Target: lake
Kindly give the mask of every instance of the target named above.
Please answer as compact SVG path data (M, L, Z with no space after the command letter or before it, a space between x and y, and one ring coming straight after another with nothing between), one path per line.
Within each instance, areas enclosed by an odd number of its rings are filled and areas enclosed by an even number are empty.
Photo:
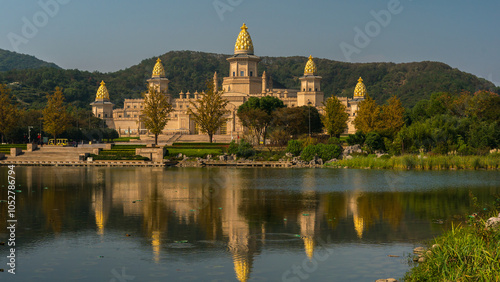
M453 225L464 221L464 215L475 211L469 193L477 197L479 203L491 203L494 195L500 193L500 174L496 171L403 171L328 169L196 168L113 168L15 167L16 183L16 276L8 273L7 258L9 251L7 244L0 246L1 266L0 280L11 281L307 281L374 281L381 278L401 278L409 268L408 259L414 247L439 235ZM0 241L9 242L8 205L4 201L0 205ZM0 167L1 200L7 200L8 167Z

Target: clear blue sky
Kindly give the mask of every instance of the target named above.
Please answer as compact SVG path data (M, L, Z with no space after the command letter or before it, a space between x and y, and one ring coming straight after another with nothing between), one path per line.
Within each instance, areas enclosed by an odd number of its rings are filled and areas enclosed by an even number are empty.
M154 0L2 0L0 16L0 48L32 55L65 68L107 72L123 69L138 63L144 59L160 55L173 50L190 50L228 54L232 53L237 35L243 22L247 24L254 43L256 55L263 56L313 56L341 61L362 62L408 62L429 60L444 62L455 68L483 77L500 85L500 16L500 0L473 1L469 0L355 0L351 1L315 0L190 0L176 1ZM378 23L374 14L382 15ZM47 3L45 10L39 3Z

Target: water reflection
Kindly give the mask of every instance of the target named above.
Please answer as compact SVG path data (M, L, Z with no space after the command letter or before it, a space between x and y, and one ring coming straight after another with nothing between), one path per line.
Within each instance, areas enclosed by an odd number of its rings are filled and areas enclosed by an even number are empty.
M397 187L389 185L384 171L301 169L228 169L208 168L200 169L186 168L178 169L122 168L58 168L21 167L15 169L23 192L19 194L17 205L18 220L30 228L18 231L23 246L32 245L36 249L45 242L56 240L60 234L73 233L74 237L91 230L103 242L107 240L123 240L128 237L142 245L141 251L148 250L151 264L160 265L164 262L184 259L204 265L199 252L218 258L231 257L235 278L244 282L251 278L256 258L265 259L269 252L291 253L296 257L304 256L312 261L318 241L330 237L329 246L348 244L374 244L400 242L412 242L431 238L449 226L454 215L464 214L470 210L469 189L482 201L488 201L491 194L499 192L500 177L490 172L409 172ZM2 219L0 223L2 241L6 240L6 206L4 202L0 206ZM286 270L270 265L262 272L279 277ZM0 168L0 179L6 179L6 168ZM193 271L203 280L204 270ZM432 222L437 219L444 219L444 226ZM318 273L332 271L323 267ZM40 237L47 238L41 244Z

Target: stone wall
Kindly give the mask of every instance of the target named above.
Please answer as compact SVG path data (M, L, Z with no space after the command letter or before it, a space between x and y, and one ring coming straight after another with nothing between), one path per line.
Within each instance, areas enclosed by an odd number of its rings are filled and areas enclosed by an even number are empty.
M16 156L20 155L22 153L22 149L20 148L11 148L10 151L10 155L15 157Z
M32 152L38 149L38 147L36 143L32 143L34 144L27 144L27 152Z
M138 155L149 158L151 161L156 162L163 162L163 157L164 157L166 153L166 149L163 147L159 148L136 148L136 155Z

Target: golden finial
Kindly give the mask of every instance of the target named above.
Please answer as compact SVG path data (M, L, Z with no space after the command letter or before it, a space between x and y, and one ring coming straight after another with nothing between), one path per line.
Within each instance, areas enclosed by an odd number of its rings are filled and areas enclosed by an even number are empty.
M363 79L360 77L358 80L358 82L355 88L354 94L354 98L365 98L367 95L367 89L363 82Z
M317 68L315 62L313 60L312 54L310 57L309 55L309 59L307 63L305 68L304 75L313 75L317 72Z
M104 81L102 81L96 95L96 100L109 100L109 93L106 86Z
M155 78L159 78L166 77L165 72L165 70L162 63L160 58L158 58L153 70L152 77Z
M244 23L242 27L241 28L241 32L240 32L235 45L235 54L246 54L253 55L254 51L254 48L252 40L249 33L247 32L248 28L245 23Z

